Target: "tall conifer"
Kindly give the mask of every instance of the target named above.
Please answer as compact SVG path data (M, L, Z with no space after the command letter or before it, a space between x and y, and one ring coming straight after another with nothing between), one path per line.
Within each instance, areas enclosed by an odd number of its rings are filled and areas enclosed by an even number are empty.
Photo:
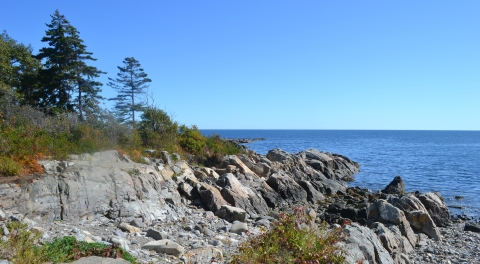
M87 65L86 61L95 61L96 59L91 56L93 53L87 51L86 46L80 37L77 29L71 25L69 21L57 10L51 16L52 20L50 24L47 24L48 29L45 36L42 38L42 42L47 42L49 46L41 49L37 57L44 61L44 68L42 76L44 87L44 91L42 99L43 107L55 109L57 111L71 111L75 108L77 108L80 118L83 119L85 107L90 105L85 102L100 99L101 83L92 80L103 73L95 67ZM72 99L73 93L77 93L77 97Z
M134 57L128 57L123 60L124 67L117 66L120 72L117 74L117 78L107 78L111 81L107 84L118 92L118 96L110 99L116 101L114 108L116 115L120 122L126 122L130 120L134 126L135 124L135 112L139 111L143 111L146 105L145 101L141 101L139 95L145 94L145 90L148 86L148 83L152 81L147 76L140 64Z

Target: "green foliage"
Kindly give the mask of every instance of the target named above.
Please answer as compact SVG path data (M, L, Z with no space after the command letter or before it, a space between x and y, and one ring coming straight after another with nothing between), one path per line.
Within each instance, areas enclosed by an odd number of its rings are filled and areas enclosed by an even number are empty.
M146 103L138 100L140 95L144 94L145 90L148 86L147 83L151 82L144 70L136 59L132 57L126 57L123 62L125 67L117 67L120 71L115 79L109 78L110 82L107 85L118 91L118 95L116 97L109 99L116 101L114 108L114 111L120 122L132 121L132 125L135 125L135 112L144 110Z
M45 36L42 38L42 42L47 42L49 47L41 48L37 58L44 61L44 69L41 71L42 89L38 99L42 108L51 108L50 113L56 113L59 111L71 111L75 108L77 108L80 118L83 119L85 109L92 108L96 106L99 97L101 83L93 80L103 73L95 67L86 65L86 61L95 61L96 59L91 56L93 53L87 51L86 46L80 37L77 29L71 25L69 21L57 9L51 17L51 23L47 25L48 29ZM72 96L76 91L77 95L76 100L72 100Z
M7 94L11 95L10 99L15 99L14 102L19 102L23 104L35 104L35 97L38 92L39 82L38 74L41 67L40 61L35 58L32 53L33 48L20 43L13 39L4 31L0 36L0 98Z
M143 146L150 148L166 150L172 152L178 151L176 145L178 129L178 123L172 120L171 116L168 115L165 111L151 107L147 107L144 111L141 117L141 121L139 122L137 127Z
M189 127L182 125L179 130L179 143L183 150L190 154L199 156L206 153L207 149L206 148L206 144L207 138L203 135L201 133L196 126Z
M121 125L110 122L113 117L95 121L87 119L93 123L79 122L68 114L62 114L58 116L49 116L39 111L26 106L20 107L12 107L0 114L0 175L30 174L44 172L36 160L44 158L67 159L70 154L77 154L117 148L139 148L141 143L131 143L135 139L131 131L125 129L122 133L116 134L112 132L113 128L117 128Z
M12 176L16 175L21 171L22 167L20 164L8 157L0 157L0 175L3 175Z
M98 256L110 258L122 258L132 263L136 263L136 259L132 256L128 252L121 248L100 243L89 243L82 241L77 241L73 236L67 236L60 238L56 238L51 242L45 244L44 248L47 259L55 263L72 261L83 257L92 256Z
M27 230L27 225L20 222L15 221L11 222L7 225L9 232L7 241L0 240L0 259L5 259L10 260L14 263L27 264L44 263L48 260L45 256L44 252L45 252L44 248L37 245L37 241L41 238L41 234L37 232L31 232Z
M273 226L271 230L251 239L250 241L243 244L239 247L240 254L233 257L231 264L238 264L261 263L265 264L274 263L344 263L345 259L341 250L334 244L342 238L341 230L327 230L325 224L319 228L309 216L305 214L305 207L298 207L294 209L295 214L282 214L277 222Z
M13 261L12 263L31 264L51 262L55 263L64 262L69 262L83 257L92 256L98 256L110 258L122 258L132 263L137 263L135 258L125 250L115 246L111 246L100 243L89 243L82 241L77 241L73 236L67 236L60 238L54 238L53 242L48 242L41 246L37 244L41 236L41 232L32 232L27 229L27 225L20 222L13 221L9 223L7 227L10 233L7 241L0 241L0 259L5 259Z

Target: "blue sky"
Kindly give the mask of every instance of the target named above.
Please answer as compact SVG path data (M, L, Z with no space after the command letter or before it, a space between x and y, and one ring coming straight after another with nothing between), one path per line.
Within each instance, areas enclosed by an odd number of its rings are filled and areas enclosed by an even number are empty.
M106 85L108 77L115 77L124 58L133 56L140 62L152 81L150 88L156 106L172 114L179 123L197 126L203 129L353 129L480 130L480 1L222 1L89 1L58 1L17 0L3 2L0 11L0 30L6 30L9 35L20 42L33 45L35 54L45 43L40 42L56 8L77 28L88 49L99 60L92 64L109 73L100 79ZM116 94L110 87L103 85L104 97L112 97ZM105 102L105 107L111 107L110 102Z

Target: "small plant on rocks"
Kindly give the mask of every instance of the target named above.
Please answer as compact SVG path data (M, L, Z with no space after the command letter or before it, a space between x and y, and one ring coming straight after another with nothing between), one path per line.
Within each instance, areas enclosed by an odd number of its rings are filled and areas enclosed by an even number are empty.
M279 220L273 224L271 230L260 235L241 245L239 249L240 254L233 257L231 264L263 263L267 264L272 263L344 263L345 259L343 252L336 244L342 237L341 229L328 230L325 224L318 226L311 217L305 214L305 207L296 207L293 214L281 214Z
M118 247L99 243L89 243L82 241L77 241L73 236L67 236L60 238L55 238L52 242L48 242L43 245L38 244L41 234L40 232L33 232L28 229L26 224L14 220L7 225L8 234L4 234L0 228L0 235L6 235L7 241L0 240L0 259L6 259L16 263L24 264L47 263L53 263L68 262L89 256L99 256L109 258L122 258L132 263L137 263L136 259L123 249Z

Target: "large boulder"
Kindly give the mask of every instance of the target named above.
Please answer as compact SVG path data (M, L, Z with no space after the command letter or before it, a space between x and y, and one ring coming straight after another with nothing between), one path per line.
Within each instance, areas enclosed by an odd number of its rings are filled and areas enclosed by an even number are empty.
M308 201L312 203L316 203L320 201L323 201L325 198L323 194L315 189L313 185L308 181L301 180L297 182L307 193L307 197Z
M276 148L274 149L269 151L266 156L267 159L273 162L278 162L283 164L287 166L289 166L293 165L294 162L293 155L278 148Z
M234 155L228 155L224 157L222 161L223 167L231 166L232 165L239 169L241 173L250 176L254 176L258 177L248 166L244 164L240 158Z
M163 253L168 255L172 255L178 257L182 255L184 251L184 247L175 242L168 239L164 239L162 240L152 241L142 246L142 249L151 250L155 251L158 253Z
M215 215L230 222L238 221L243 222L247 221L246 220L246 211L240 208L232 206L226 205L222 205L219 210L215 211Z
M261 196L261 195L253 191L250 188L243 185L240 182L232 173L228 173L221 176L216 182L218 186L222 187L221 192L222 196L227 202L236 207L241 208L245 210L250 214L261 214L263 215L268 213L268 206L265 201Z
M427 211L435 223L439 227L445 227L449 225L450 219L450 214L447 206L444 202L443 197L439 193L435 192L430 192L423 194L419 194L418 197L427 210Z
M409 193L400 197L392 196L389 197L388 200L391 204L403 211L405 214L407 219L412 227L416 230L424 233L430 237L436 240L441 240L440 232L421 201L413 194Z
M229 203L223 199L222 195L218 189L208 184L201 182L200 184L199 193L203 201L209 210L213 211L214 212L221 208L222 205L229 205Z
M410 252L414 249L409 242L403 239L399 229L395 225L387 224L385 225L381 223L377 222L371 225L372 229L378 237L381 242L383 246L389 253L393 259L395 264L405 263L402 255Z
M385 186L387 187L383 189L382 192L388 194L392 194L403 195L405 191L405 185L403 179L402 180L401 176L396 176L389 185Z
M428 213L426 211L420 210L416 210L418 211L411 211L407 213L407 219L412 227L417 230L422 232L427 235L431 238L437 241L441 240L441 236L439 231L435 224Z
M350 244L355 246L346 247L346 254L356 256L357 259L353 259L354 262L347 261L350 263L356 263L362 260L362 258L358 259L359 254L358 251L360 251L363 259L373 264L375 263L388 264L394 263L394 261L387 250L385 249L373 230L355 223L350 224L352 225L345 225L343 229L345 236L344 240L347 245Z
M280 194L283 199L295 202L306 202L308 196L306 191L297 183L284 172L282 171L273 174L267 179L266 183L273 189Z
M368 216L369 221L376 222L380 222L384 224L392 224L397 225L401 232L403 236L405 236L412 246L416 246L418 239L416 235L415 235L408 221L405 216L404 212L397 208L391 204L384 200L377 200L370 205Z

